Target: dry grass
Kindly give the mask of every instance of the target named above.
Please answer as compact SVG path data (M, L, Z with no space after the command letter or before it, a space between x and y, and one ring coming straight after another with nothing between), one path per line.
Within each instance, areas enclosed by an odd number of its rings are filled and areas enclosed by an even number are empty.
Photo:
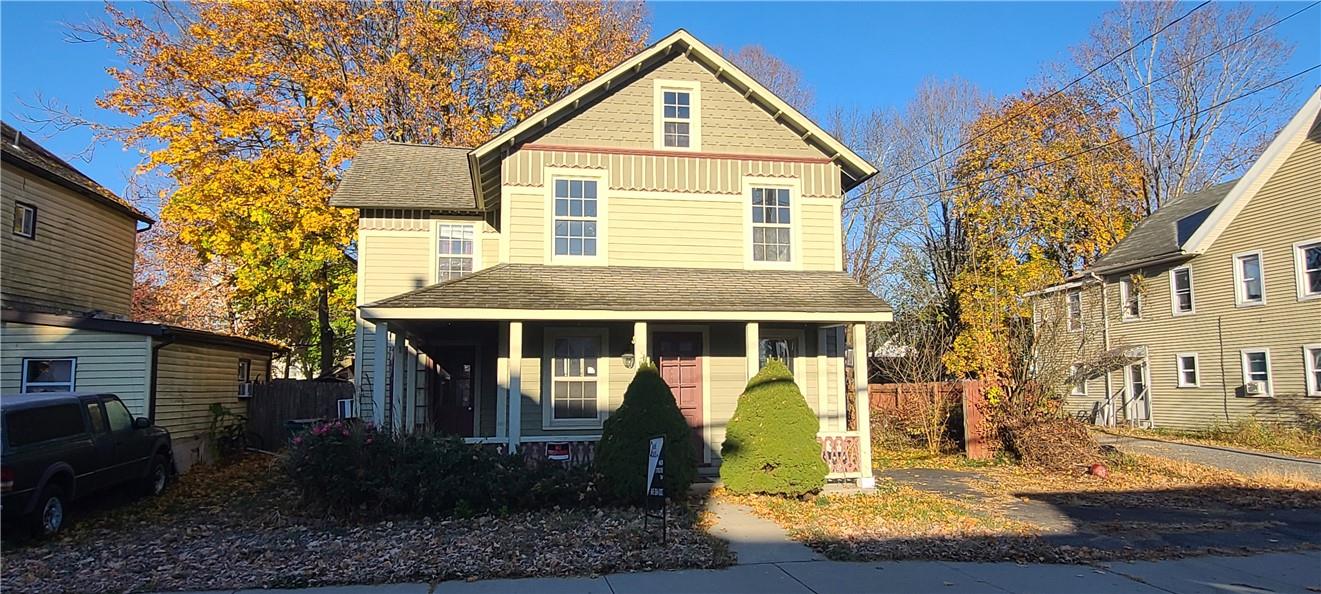
M1300 424L1269 423L1250 419L1231 424L1219 425L1202 431L1185 431L1166 429L1106 428L1107 432L1136 437L1152 438L1185 443L1224 446L1309 458L1321 459L1321 421L1310 421Z

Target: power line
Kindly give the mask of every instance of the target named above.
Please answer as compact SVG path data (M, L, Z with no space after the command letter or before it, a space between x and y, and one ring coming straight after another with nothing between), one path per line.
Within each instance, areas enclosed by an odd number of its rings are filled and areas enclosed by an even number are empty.
M856 204L843 206L844 211L869 206L880 206L930 196L938 195L963 189L973 189L987 183L997 181L1093 152L1175 124L1185 120L1219 108L1230 103L1269 89L1321 68L1321 62L1287 77L1259 87L1215 104L1164 123L1134 133L1127 136L1079 151L1045 162L1010 171L1000 175L973 183L959 185L952 188L907 196L899 199L877 201L869 204ZM927 201L926 207L929 208L935 204L936 200Z
M1239 38L1225 44L1206 54L1186 64L1148 82L1082 111L1078 116L1087 116L1098 112L1104 107L1169 78L1180 72L1187 70L1218 54L1290 19L1321 4L1321 0L1317 0L1299 10ZM1006 149L1025 143L1032 142L1033 138L1019 138L1010 140L1003 144L1001 148ZM902 178L930 164L933 160L900 176ZM886 186L882 184L872 191L884 190ZM974 140L982 135L969 139L969 143ZM858 196L854 201L861 200Z
M1051 92L1019 112L979 135L975 136L906 172L888 179L880 184L877 189L882 189L961 149L966 147L973 141L986 135L1015 120L1022 115L1027 113L1097 72L1102 68L1111 64L1124 55L1131 52L1140 46L1189 16L1194 12L1211 3L1210 0L1205 0L1182 15L1166 24L1137 42L1058 89Z

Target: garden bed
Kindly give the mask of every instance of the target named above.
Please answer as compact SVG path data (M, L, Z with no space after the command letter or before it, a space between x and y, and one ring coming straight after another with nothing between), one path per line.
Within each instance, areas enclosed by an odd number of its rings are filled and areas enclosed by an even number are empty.
M465 518L400 518L363 522L307 515L284 476L269 458L253 457L225 466L194 469L161 498L80 512L68 532L49 542L6 543L0 589L8 593L92 593L319 586L350 583L429 582L507 577L578 575L661 569L722 567L733 561L724 544L704 532L698 505L673 507L670 517L668 545L662 546L654 532L644 532L641 511L623 508L563 510L555 509Z

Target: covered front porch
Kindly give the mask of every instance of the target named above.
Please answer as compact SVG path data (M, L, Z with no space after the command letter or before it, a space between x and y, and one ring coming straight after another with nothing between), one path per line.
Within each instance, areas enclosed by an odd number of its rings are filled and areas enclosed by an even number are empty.
M888 318L888 312L829 312L830 304L814 303L809 311L770 311L699 309L660 310L610 302L598 293L587 299L542 293L544 307L490 308L469 293L487 271L364 306L360 312L370 344L361 346L359 416L396 430L445 432L528 456L590 462L604 422L619 405L640 361L655 362L694 432L694 447L703 472L716 473L726 426L747 381L772 356L787 362L808 404L818 416L823 454L835 479L855 479L865 486L872 485L865 352L867 322ZM529 298L511 298L504 305L531 305ZM712 303L727 308L738 303Z

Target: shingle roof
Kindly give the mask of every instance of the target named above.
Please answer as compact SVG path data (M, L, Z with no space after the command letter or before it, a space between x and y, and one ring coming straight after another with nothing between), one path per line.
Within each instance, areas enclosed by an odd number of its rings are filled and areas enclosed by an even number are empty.
M363 308L421 308L652 311L714 311L718 312L763 311L817 313L867 313L891 311L890 306L842 272L603 266L556 266L532 264L502 264L469 275L368 304Z
M467 148L385 142L369 142L363 144L332 196L330 205L340 207L369 208L423 209L469 211L477 210L470 174Z
M3 154L3 161L30 171L44 178L143 222L152 223L153 219L110 190L104 187L6 122L0 122L0 150Z
M1139 264L1161 258L1180 254L1182 245L1205 219L1207 214L1227 196L1238 180L1234 180L1216 185L1197 192L1185 194L1159 208L1136 226L1113 248L1093 264L1092 269L1112 269Z

